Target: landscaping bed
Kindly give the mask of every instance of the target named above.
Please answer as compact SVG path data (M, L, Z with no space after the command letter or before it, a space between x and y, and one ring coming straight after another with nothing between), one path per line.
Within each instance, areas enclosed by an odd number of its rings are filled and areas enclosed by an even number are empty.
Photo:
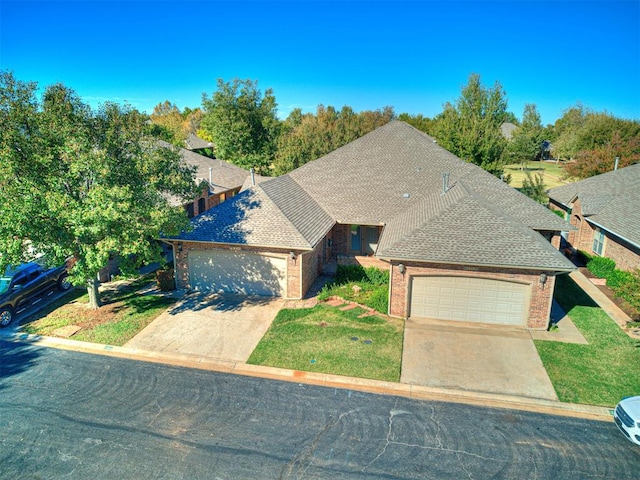
M68 295L59 299L40 312L35 320L26 319L22 326L23 331L32 334L68 338L76 340L119 346L123 345L151 322L176 300L168 296L153 294L155 285L154 276L148 275L132 281L114 282L101 287L102 308L91 310L88 305L88 296L85 289L76 289Z

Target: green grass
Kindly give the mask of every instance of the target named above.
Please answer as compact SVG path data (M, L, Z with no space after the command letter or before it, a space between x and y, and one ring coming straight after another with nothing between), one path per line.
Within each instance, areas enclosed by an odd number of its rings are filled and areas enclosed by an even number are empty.
M613 406L624 396L640 394L640 341L634 340L627 335L566 274L557 278L555 298L582 333L589 344L583 345L537 340L535 344L560 400L566 402L607 406Z
M339 265L334 281L324 286L318 297L321 300L326 300L331 296L335 296L364 305L386 315L388 311L389 279L389 272L373 267L364 268L360 266L345 266Z
M401 320L383 318L376 316L357 318L365 310L358 308L346 311L324 305L319 305L310 309L284 309L279 312L268 331L249 358L248 363L312 372L318 372L364 378L398 382L400 378L403 336L403 324Z
M563 178L564 172L561 164L534 161L536 162L528 162L525 167L531 174L535 174L537 172L542 172L544 175L544 183L547 188L552 188L566 184L567 182L560 180ZM511 164L504 167L505 174L510 174L512 179L510 185L515 188L521 188L523 180L526 178L526 173L521 168L520 164Z
M38 319L23 325L24 331L31 334L55 336L55 331L63 327L74 325L82 327L71 339L118 346L123 345L151 322L176 300L156 295L141 295L138 290L150 284L151 276L143 276L119 288L100 294L103 305L99 310L88 309L88 296L85 289L77 289L54 302L41 312Z

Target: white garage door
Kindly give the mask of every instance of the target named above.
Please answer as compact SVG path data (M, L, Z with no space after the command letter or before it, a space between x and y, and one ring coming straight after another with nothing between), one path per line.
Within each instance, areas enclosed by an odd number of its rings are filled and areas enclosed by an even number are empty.
M432 276L428 277L413 277L412 282L410 304L410 316L437 319L499 324L522 325L526 323L528 316L530 293L530 286L521 284L489 279L462 277L445 277Z
M189 281L191 288L198 290L210 290L218 292L233 292L251 295L276 296L286 296L286 258L280 257L224 250L207 250L205 251L190 251L188 256L189 260Z

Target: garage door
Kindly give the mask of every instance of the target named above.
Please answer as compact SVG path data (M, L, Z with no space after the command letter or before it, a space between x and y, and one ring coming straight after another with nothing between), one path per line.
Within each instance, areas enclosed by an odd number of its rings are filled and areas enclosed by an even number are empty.
M530 286L521 284L490 279L462 277L413 277L412 282L410 304L410 316L416 317L499 324L522 325L526 323L528 315L530 292Z
M286 258L280 257L224 250L209 250L205 251L189 251L189 279L191 288L198 290L210 290L218 292L233 292L251 295L276 296L286 296Z

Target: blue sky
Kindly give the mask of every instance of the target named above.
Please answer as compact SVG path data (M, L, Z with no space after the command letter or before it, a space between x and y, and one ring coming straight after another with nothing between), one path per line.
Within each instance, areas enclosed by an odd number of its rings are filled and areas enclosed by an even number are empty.
M218 79L248 78L259 81L260 89L273 88L282 119L295 107L314 112L317 105L350 106L359 111L392 105L396 111L432 117L442 111L443 103L457 99L470 73L479 73L485 86L500 82L507 94L510 110L520 117L525 103L536 103L544 124L554 122L565 109L577 103L624 118L640 119L640 0L624 1L413 1L377 2L360 0L344 1L181 1L0 1L0 69L12 71L19 79L36 81L42 86L61 81L94 107L107 100L127 103L150 114L155 104L168 99L182 108L200 106L203 91L211 96Z

